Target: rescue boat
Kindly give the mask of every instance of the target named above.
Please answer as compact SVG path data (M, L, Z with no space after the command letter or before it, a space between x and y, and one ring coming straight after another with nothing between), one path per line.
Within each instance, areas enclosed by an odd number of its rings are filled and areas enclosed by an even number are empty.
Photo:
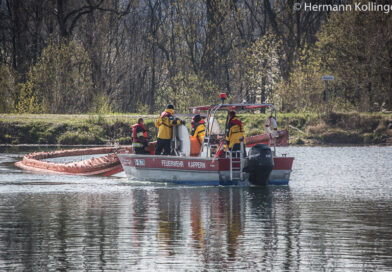
M259 185L263 186L270 185L288 185L294 158L283 155L277 155L276 146L277 133L269 133L268 144L254 144L247 152L245 142L241 141L241 150L237 151L224 150L225 140L225 131L220 128L224 120L220 120L221 116L220 112L241 111L256 111L267 107L276 116L276 110L272 104L224 104L225 94L221 94L222 104L193 107L189 110L206 111L206 129L203 143L198 145L191 142L187 128L183 125L173 128L172 151L170 156L131 154L117 154L127 177L131 179L159 182L170 182L179 184L196 185Z

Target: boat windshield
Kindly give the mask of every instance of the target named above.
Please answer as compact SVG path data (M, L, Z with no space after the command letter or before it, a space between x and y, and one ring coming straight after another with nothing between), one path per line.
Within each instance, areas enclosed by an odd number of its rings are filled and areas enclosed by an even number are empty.
M219 135L224 134L224 133L217 119L213 116L212 115L209 119L208 123L210 124L209 127L208 134L211 135Z

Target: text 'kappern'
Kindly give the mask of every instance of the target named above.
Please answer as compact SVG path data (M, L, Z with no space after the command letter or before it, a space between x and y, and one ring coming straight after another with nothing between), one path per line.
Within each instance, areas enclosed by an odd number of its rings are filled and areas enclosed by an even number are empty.
M183 168L184 166L184 162L182 161L176 161L166 160L162 160L161 162L163 167L172 167ZM206 166L205 162L199 162L191 161L187 163L187 167L190 168L205 169L206 167Z

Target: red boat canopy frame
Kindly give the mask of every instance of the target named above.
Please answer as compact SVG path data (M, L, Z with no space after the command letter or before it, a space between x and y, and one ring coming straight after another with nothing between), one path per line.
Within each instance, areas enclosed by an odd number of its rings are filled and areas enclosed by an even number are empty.
M216 117L215 115L217 111L225 110L229 112L229 111L252 110L264 108L271 108L274 113L276 119L276 111L273 104L244 104L246 103L238 104L225 104L221 103L223 104L209 105L194 107L190 107L189 110L200 110L207 111L207 122L205 132L204 140L201 147L201 152L204 152L204 148L206 148L207 155L210 148L210 139L212 128L214 123L213 121ZM225 128L227 128L228 117L226 119L226 123ZM274 145L274 154L276 147ZM212 117L212 122L211 120Z
M220 104L222 105L216 104L218 105L209 105L193 107L188 108L191 110L195 109L200 110L210 110L218 108L218 110L229 110L227 111L234 110L248 110L264 108L270 108L268 107L274 108L273 104Z

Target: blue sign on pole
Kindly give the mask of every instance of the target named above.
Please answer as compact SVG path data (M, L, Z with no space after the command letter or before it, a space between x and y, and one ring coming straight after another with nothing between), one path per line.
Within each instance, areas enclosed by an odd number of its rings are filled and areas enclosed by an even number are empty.
M328 75L324 75L323 77L322 75L322 80L325 81L334 80L334 76Z

